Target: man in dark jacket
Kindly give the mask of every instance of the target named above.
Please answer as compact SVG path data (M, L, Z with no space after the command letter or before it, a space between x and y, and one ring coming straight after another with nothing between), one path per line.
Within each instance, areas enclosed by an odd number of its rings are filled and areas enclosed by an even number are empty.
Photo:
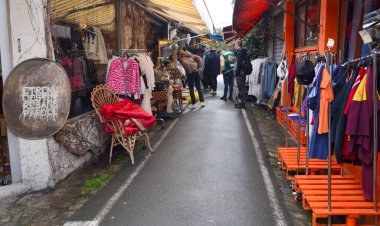
M236 79L239 95L241 102L237 104L235 104L235 108L245 108L245 104L247 99L247 94L245 85L246 79L246 75L243 71L242 66L243 68L243 60L247 58L248 58L246 49L242 48L242 41L238 39L235 43L235 47L236 51L235 55L237 60L234 66L234 72Z
M215 50L212 50L206 55L204 69L204 73L206 73L209 79L211 86L211 90L210 94L214 96L216 95L217 87L217 76L219 75L220 71L220 59L218 55Z

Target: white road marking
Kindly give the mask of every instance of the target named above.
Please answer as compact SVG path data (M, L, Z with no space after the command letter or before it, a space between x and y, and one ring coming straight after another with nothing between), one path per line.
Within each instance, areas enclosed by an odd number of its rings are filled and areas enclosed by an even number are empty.
M70 221L65 223L64 226L97 226L103 221L106 216L111 210L112 208L119 199L123 193L124 193L134 180L141 171L152 155L152 153L150 153L146 155L144 159L127 179L124 183L117 191L107 202L96 216L93 221ZM173 122L166 130L161 137L157 143L153 146L153 151L157 150L157 149L173 128L175 126L179 119L178 118L173 121Z
M266 190L267 190L270 205L273 210L273 214L276 225L277 226L287 226L283 211L279 205L278 199L277 199L273 184L269 174L269 172L265 164L263 156L258 142L255 134L250 123L245 109L241 109L246 123L246 125L251 136L252 143L253 143L258 162L259 162L260 171L264 181Z

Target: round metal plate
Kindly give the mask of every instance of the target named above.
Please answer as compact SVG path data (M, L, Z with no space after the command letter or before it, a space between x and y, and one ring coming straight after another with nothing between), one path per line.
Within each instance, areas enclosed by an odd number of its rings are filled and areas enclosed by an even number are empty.
M4 85L3 94L3 106L4 114L8 127L18 136L27 139L40 139L48 137L59 131L63 126L67 120L70 111L71 95L71 89L69 80L67 75L63 68L55 62L47 59L35 58L23 62L14 68L8 77Z

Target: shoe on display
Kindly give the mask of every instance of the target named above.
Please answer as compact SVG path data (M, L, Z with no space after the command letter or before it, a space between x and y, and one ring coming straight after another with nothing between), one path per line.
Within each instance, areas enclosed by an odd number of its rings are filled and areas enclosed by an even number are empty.
M205 102L201 102L201 107L205 107L207 104Z
M245 108L245 104L239 103L240 104L235 104L235 106L234 107L238 109L240 109Z
M193 104L195 105L191 104L189 105L189 109L196 109L197 107L197 105Z
M225 97L221 97L220 100L227 101L227 98Z

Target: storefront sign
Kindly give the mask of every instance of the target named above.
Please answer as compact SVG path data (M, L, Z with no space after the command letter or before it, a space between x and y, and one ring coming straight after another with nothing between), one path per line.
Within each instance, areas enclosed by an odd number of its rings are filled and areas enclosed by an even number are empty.
M71 100L71 92L69 80L63 68L55 62L45 59L32 59L19 64L10 74L5 82L3 94L3 103L4 115L7 121L8 127L19 136L28 139L41 139L52 135L60 130L68 118Z

